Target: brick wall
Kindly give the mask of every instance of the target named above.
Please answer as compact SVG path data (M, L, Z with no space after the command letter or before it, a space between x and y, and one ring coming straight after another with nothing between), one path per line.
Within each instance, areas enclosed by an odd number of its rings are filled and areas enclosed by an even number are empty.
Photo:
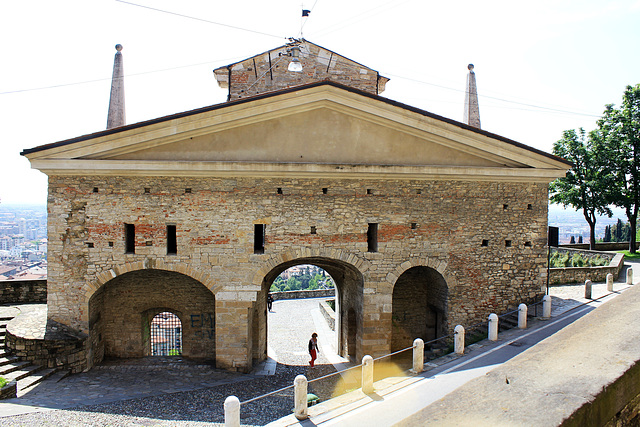
M132 281L119 285L113 297L130 302L103 312L96 327L112 340L121 339L127 354L140 354L133 329L122 330L125 321L140 324L140 313L152 307L166 306L181 294L205 291L215 296L216 359L224 366L248 370L251 358L260 358L266 348L264 304L270 284L283 269L303 262L321 266L336 280L342 347L348 342L348 313L351 308L356 314L357 354L382 355L390 350L393 288L401 274L413 267L425 266L437 271L445 279L448 295L445 318L447 326L476 323L492 312L502 312L540 296L546 280L547 185L543 183L511 183L505 182L302 179L127 177L91 177L49 176L49 317L87 332L92 309L89 299L114 277L125 276L129 271L153 269L178 272L195 280L174 294L169 287L153 296L149 307L139 304L153 285L138 286ZM254 254L254 224L266 224L264 254ZM136 224L135 253L125 253L124 223ZM176 255L167 255L166 224L176 225L178 250ZM368 252L367 233L369 223L378 223L378 252ZM192 307L179 307L183 315L191 314Z

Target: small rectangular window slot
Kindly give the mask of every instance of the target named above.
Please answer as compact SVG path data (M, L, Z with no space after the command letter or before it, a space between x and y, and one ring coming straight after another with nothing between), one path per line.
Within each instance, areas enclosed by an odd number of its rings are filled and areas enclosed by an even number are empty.
M378 252L378 223L369 223L368 226L367 234L368 252Z
M192 193L192 189L190 188L185 188L185 194L190 194Z
M145 245L148 246L153 246L153 242L149 240L147 240L146 242L145 240Z
M512 241L510 240L505 240L505 247L511 247L512 245Z
M317 234L317 230L316 226L311 226L310 233L311 234L315 234L313 235Z
M503 210L507 210L508 208L508 204L503 204Z
M177 254L177 232L176 225L168 225L166 230L167 234L167 255L173 255Z
M417 191L416 189L416 194L420 195L422 192L419 188Z
M527 210L532 210L533 206L532 208L532 204L528 204L527 206Z
M531 245L532 247L531 242L528 241L524 243L525 248L526 247L531 247Z
M108 245L109 247L113 247L114 246L114 242L110 241L109 240Z
M152 191L151 190L149 187L145 187L144 189L144 193L147 194L148 194Z
M367 189L366 192L367 195L372 195L374 194L373 189Z
M125 253L131 253L131 254L135 253L135 224L125 224Z
M411 223L411 229L415 230L416 229L418 228L417 223L413 222L415 223Z
M283 194L283 192L282 188L277 188L277 194Z
M94 248L94 243L92 242L86 242L87 247L90 248Z
M254 254L264 254L265 250L265 224L254 224Z
M487 239L483 239L481 245L483 247L487 247L489 242Z
M94 187L93 189L93 193L98 193L99 191L98 187Z
M322 188L322 192L323 194L327 194L328 192L328 188Z

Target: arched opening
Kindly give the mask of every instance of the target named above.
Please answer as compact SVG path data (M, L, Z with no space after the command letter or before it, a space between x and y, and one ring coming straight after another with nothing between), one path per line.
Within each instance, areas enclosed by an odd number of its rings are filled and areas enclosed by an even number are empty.
M89 314L90 364L98 363L105 358L134 358L154 355L159 352L161 337L167 337L167 355L172 355L179 351L180 355L189 358L211 360L215 360L215 296L202 283L184 274L164 270L146 269L126 273L111 280L101 287L89 300Z
M150 326L150 352L152 356L180 356L182 353L182 323L177 315L169 311L164 311L157 314L151 319Z
M259 295L255 305L253 320L253 358L258 361L265 359L267 355L268 341L268 317L267 302L269 293L276 279L280 283L286 282L280 274L293 267L306 269L311 266L317 271L323 270L335 283L335 340L332 345L340 356L347 357L351 354L357 354L359 346L357 338L363 333L357 329L363 323L357 318L362 315L363 293L363 281L362 274L353 266L341 261L327 258L315 257L309 258L300 258L283 263L274 268L264 277ZM294 343L288 343L289 346L301 347L303 352L307 341ZM294 315L306 319L317 314L308 312ZM297 328L297 318L291 318L291 328ZM347 322L347 314L351 310L353 319ZM316 331L305 331L309 334Z
M392 337L391 350L395 351L412 346L413 339L420 338L426 342L446 335L447 325L448 288L444 277L437 271L428 267L420 266L408 269L397 280L393 290L392 301Z

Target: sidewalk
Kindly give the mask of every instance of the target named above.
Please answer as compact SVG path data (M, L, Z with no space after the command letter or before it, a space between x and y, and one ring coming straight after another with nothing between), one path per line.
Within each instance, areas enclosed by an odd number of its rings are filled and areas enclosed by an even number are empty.
M593 300L584 299L584 285L574 285L553 287L549 290L552 297L552 316L550 320L535 320L529 323L528 328L524 330L514 329L501 333L497 342L484 341L468 346L463 356L449 355L428 364L430 369L422 374L410 378L402 377L390 378L374 383L374 394L366 395L359 390L309 408L309 420L300 422L292 415L268 424L269 427L322 425L326 426L350 426L393 425L401 421L411 414L417 413L475 378L481 377L507 361L522 353L603 304L615 298L630 287L626 283L626 266L614 284L614 293L607 292L605 283L594 284L592 291ZM634 267L634 284L640 283L640 262L627 263Z

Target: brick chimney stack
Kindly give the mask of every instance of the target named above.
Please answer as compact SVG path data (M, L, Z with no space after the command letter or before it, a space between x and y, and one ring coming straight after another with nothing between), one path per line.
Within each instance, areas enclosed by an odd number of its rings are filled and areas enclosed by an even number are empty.
M467 76L467 81L465 95L464 115L463 122L479 129L481 128L479 108L476 81L474 70L474 65L469 63L468 68L469 72Z
M123 61L121 52L123 48L122 44L117 44L116 47L117 53L115 54L109 105L107 125L107 129L109 129L126 125L125 106L124 81Z

